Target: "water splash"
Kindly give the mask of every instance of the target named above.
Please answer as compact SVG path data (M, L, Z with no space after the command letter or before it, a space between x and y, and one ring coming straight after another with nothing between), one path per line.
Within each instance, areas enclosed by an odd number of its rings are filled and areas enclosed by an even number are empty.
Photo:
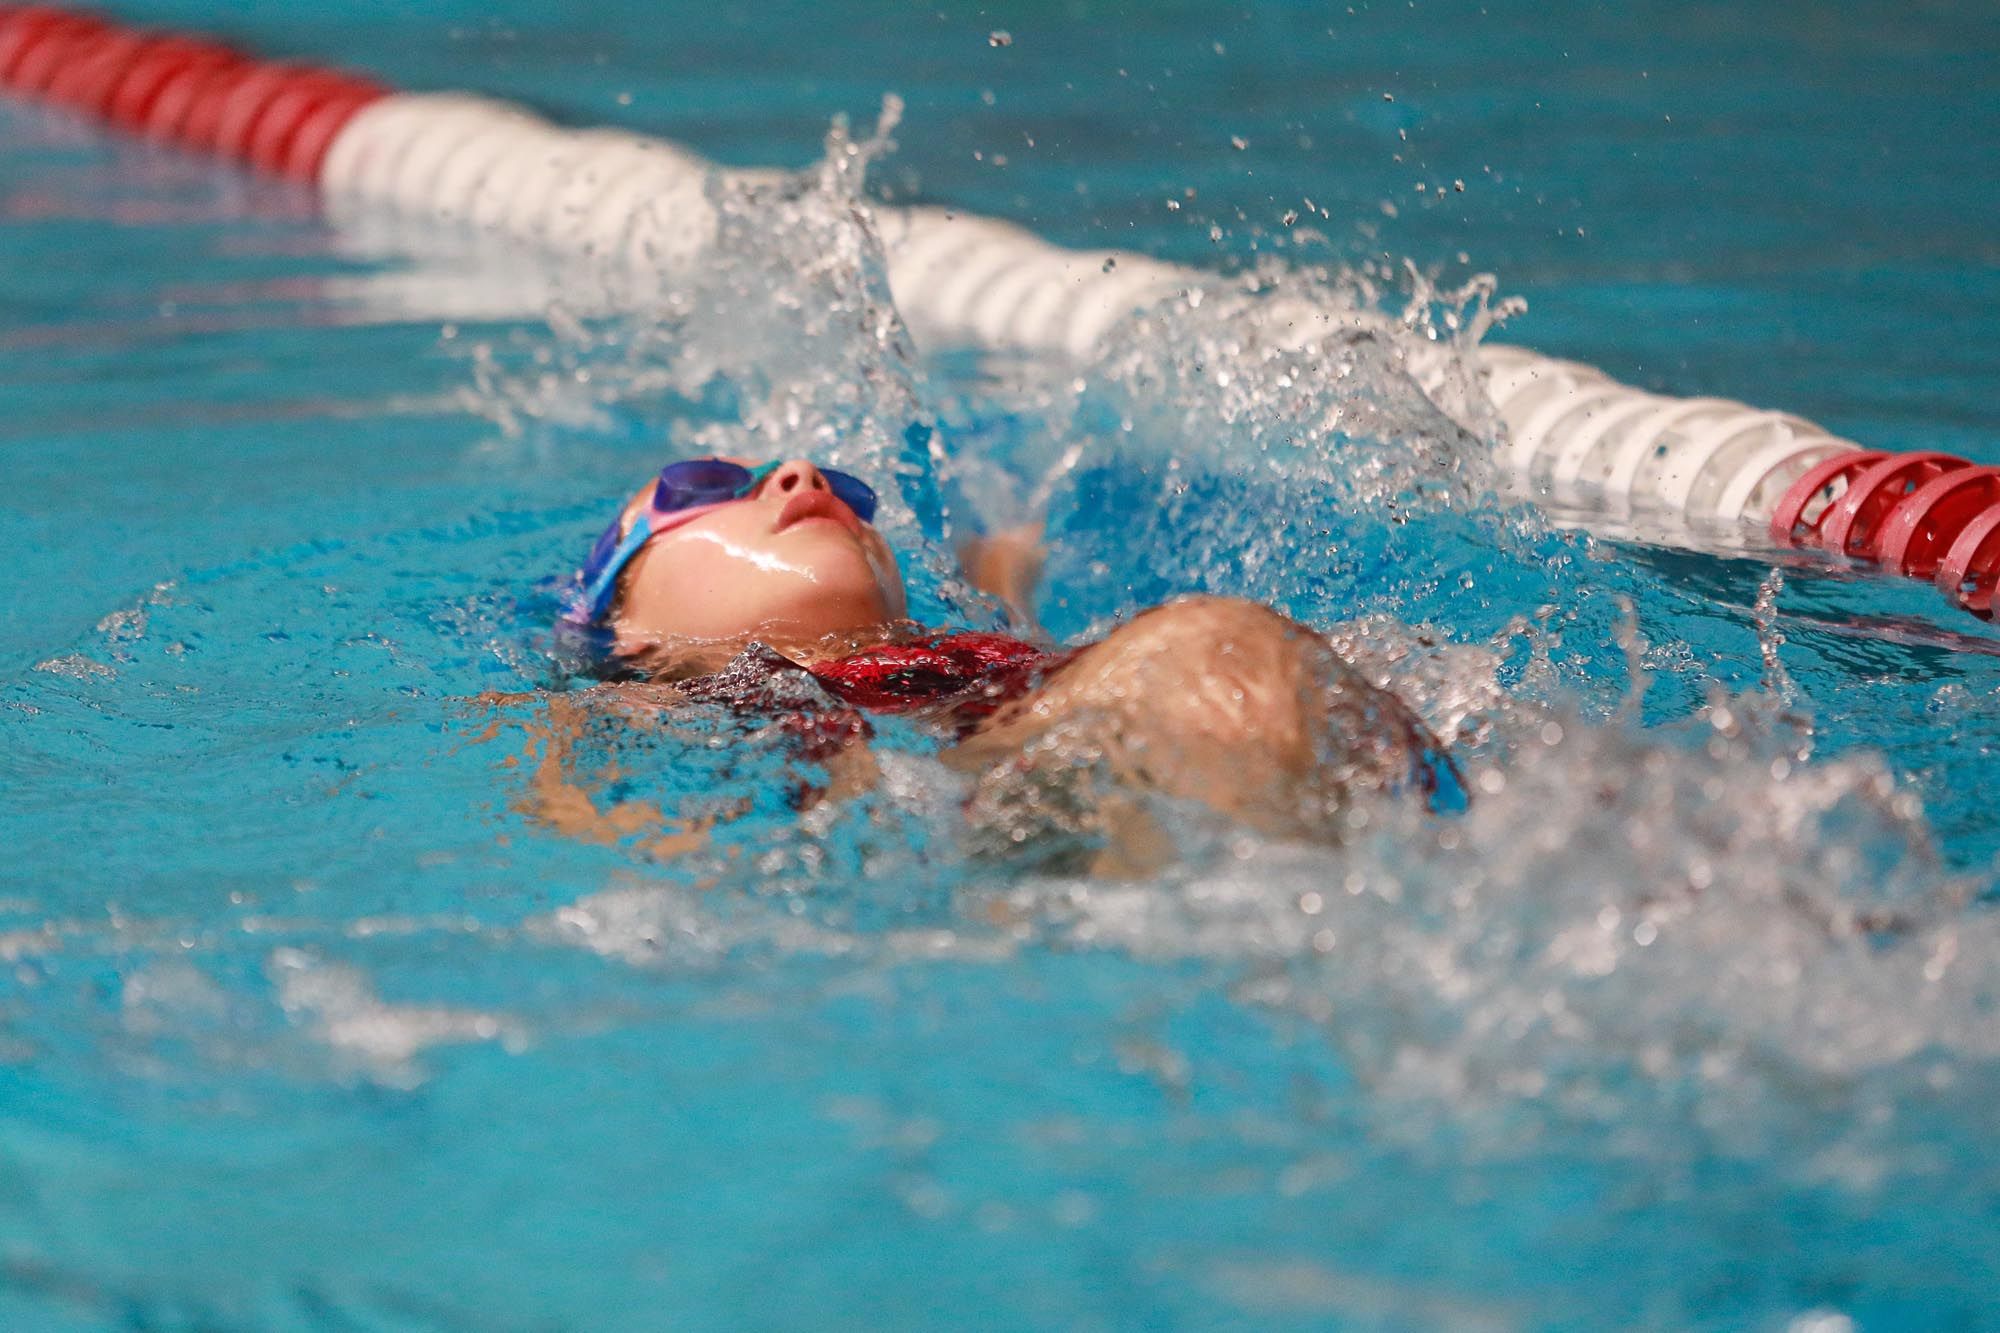
M676 458L717 454L764 458L803 456L875 477L884 502L876 522L906 556L917 615L991 621L996 612L954 579L946 543L934 410L904 324L888 291L885 261L864 187L868 169L890 151L903 104L891 95L867 138L855 138L843 117L832 122L819 163L795 173L711 170L705 186L716 229L695 262L665 264L636 283L623 268L565 272L565 299L548 307L545 331L521 329L466 345L472 378L464 404L502 428L488 449L601 450L610 444L645 469Z

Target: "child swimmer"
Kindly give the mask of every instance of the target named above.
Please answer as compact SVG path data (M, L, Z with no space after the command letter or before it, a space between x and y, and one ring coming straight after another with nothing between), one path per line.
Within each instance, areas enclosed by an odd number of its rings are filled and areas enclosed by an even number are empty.
M877 497L862 479L797 458L759 467L737 458L708 458L672 463L634 496L592 550L567 622L600 631L622 673L667 686L686 700L769 709L773 677L808 676L838 707L797 710L785 719L816 761L865 754L866 713L911 713L944 727L954 740L944 759L978 779L969 810L978 822L1008 826L1014 842L1051 825L1128 841L1141 792L1192 800L1269 833L1334 838L1352 801L1369 793L1435 795L1441 778L1456 781L1441 745L1400 701L1366 681L1316 632L1270 609L1235 597L1185 597L1145 611L1091 645L1046 649L1006 635L926 629L908 621L905 591L890 546L872 524ZM1023 618L1041 558L1037 542L1022 533L983 540L965 553L968 578Z

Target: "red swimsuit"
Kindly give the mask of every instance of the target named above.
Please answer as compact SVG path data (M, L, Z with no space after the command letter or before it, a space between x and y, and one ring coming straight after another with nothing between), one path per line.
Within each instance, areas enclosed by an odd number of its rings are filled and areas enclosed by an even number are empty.
M878 712L899 713L938 704L953 703L958 716L966 721L981 719L1024 693L1072 655L1066 651L1050 652L1001 634L958 631L910 642L882 645L806 669L831 692L851 706Z
M1069 664L1081 649L1045 650L1004 635L959 630L908 642L886 644L808 667L766 648L747 651L720 672L681 683L680 688L695 701L722 704L740 712L776 715L779 727L797 743L799 757L821 763L873 731L862 710L893 715L934 708L964 736L1007 703L1017 700ZM1408 760L1408 775L1402 779L1429 797L1434 809L1462 809L1466 795L1451 756L1397 697L1370 687L1356 675L1343 716L1351 725L1351 741L1363 754L1386 748ZM830 694L839 706L826 706Z
M806 667L767 648L748 650L719 672L681 682L679 687L693 701L723 705L739 712L775 715L781 728L799 743L801 757L821 762L853 741L873 734L863 711L892 714L935 708L963 735L1008 702L1018 699L1072 659L1072 650L1047 651L1004 635L959 630L903 643L883 644L842 658ZM826 706L829 694L839 706Z

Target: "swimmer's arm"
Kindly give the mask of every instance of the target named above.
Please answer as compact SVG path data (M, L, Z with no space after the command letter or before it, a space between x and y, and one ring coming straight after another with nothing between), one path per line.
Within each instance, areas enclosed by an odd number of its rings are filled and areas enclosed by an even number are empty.
M1039 521L968 539L959 549L960 562L969 583L1001 601L1017 625L1030 630L1035 624L1033 598L1046 556L1043 525Z
M599 791L618 775L612 767L591 775L582 771L578 756L592 720L610 718L637 731L658 725L663 715L685 703L685 695L670 683L622 682L602 684L571 693L483 694L476 701L495 711L489 726L472 739L478 744L500 733L500 710L539 704L544 717L523 724L528 743L525 755L505 761L507 767L527 770L526 791L513 803L515 809L535 822L578 840L601 844L627 843L659 861L707 846L712 830L749 812L753 803L746 798L688 819L672 819L654 802L633 799L604 803ZM802 811L828 801L841 802L862 796L878 785L882 773L864 734L855 734L821 758L827 782L803 790Z
M881 769L866 738L857 737L823 760L828 778L827 786L814 793L811 805L823 800L839 802L857 798L874 789L881 779Z
M483 694L475 701L495 711L490 725L473 741L482 742L499 734L501 711L526 704L542 706L543 718L522 724L528 743L524 755L504 761L505 767L526 769L527 787L512 806L534 822L581 841L608 844L634 839L638 849L663 861L704 845L715 823L735 817L732 812L713 813L691 821L673 821L654 803L631 799L602 804L591 787L606 784L615 774L608 770L593 777L582 772L577 758L587 728L594 717L613 717L636 729L655 724L662 709L674 706L683 697L673 687L646 683L603 684L570 694Z

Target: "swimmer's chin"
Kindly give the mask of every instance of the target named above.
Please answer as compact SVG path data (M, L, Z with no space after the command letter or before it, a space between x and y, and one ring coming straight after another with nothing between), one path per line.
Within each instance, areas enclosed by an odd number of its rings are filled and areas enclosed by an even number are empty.
M803 665L835 660L884 643L905 640L923 634L922 626L907 620L887 620L827 633L775 618L746 633L717 637L663 635L641 638L620 633L615 655L657 681L683 680L720 671L744 651L759 646L772 649Z

